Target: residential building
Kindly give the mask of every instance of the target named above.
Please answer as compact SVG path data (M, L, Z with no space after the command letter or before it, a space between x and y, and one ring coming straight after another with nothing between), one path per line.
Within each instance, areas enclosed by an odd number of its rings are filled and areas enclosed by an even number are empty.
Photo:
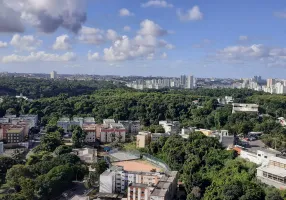
M187 83L186 87L187 89L191 89L195 88L195 81L194 76L191 75L187 77Z
M281 153L277 151L272 149L260 148L262 149L259 149L252 151L245 149L241 149L240 152L240 157L254 163L258 165L264 165L268 163L270 158L273 157L275 157Z
M113 119L105 119L104 121L103 119L103 123L100 127L99 133L100 137L100 141L104 143L111 143L116 141L125 142L126 130L124 126L120 123L115 123L115 120Z
M275 84L275 79L267 79L267 87L270 88Z
M64 118L60 118L57 123L57 126L63 128L65 133L67 133L69 131L70 125L70 119L66 117L62 117Z
M151 132L145 131L141 132L140 131L136 137L136 147L139 148L144 148L148 145L150 144L151 138Z
M128 187L127 199L130 200L140 199L145 200L149 200L150 198L151 193L150 188L147 184L133 183Z
M285 157L270 157L268 164L263 165L257 168L257 178L262 182L268 185L274 186L275 187L279 189L286 189L286 161Z
M115 193L115 172L111 171L107 171L103 172L100 176L100 188L99 192L102 193Z
M23 128L23 137L28 136L29 132L29 126L27 122L19 122L15 124L7 123L3 123L1 124L0 122L0 140L6 140L7 142L8 138L7 132L11 129L19 129Z
M223 147L228 148L232 148L235 143L236 143L236 139L234 135L230 135L228 131L229 130L219 130L221 131L217 131L213 133L214 136L218 138L220 143L221 143Z
M70 118L64 117L63 117L58 120L57 125L58 126L63 128L65 133L68 133L71 126L73 125L80 126L82 129L84 124L89 125L95 124L95 122L94 118L90 117L85 118L79 117L73 117L73 118L71 121Z
M85 142L92 143L96 141L96 135L97 125L95 124L83 124L83 128L82 126L83 131L87 133L85 140Z
M131 134L137 134L140 130L140 121L125 121L119 120L118 123L121 123L125 128L126 129L126 133Z
M172 134L168 133L153 133L146 131L142 131L144 132L139 132L137 136L136 137L136 147L139 148L143 148L147 147L150 143L151 141L155 141L154 142L159 140L161 136L162 137L168 137Z
M92 117L85 117L83 120L83 124L96 124L95 119Z
M121 167L117 166L113 166L100 175L100 193L125 193L127 188L127 200L142 199L146 200L155 199L168 199L172 200L176 194L178 177L178 172L174 171L166 173L152 172L142 172L126 171Z
M1 156L4 152L4 143L2 142L0 142L0 154Z
M232 96L226 96L223 98L219 98L217 99L219 104L221 104L226 105L224 104L229 104L233 103L234 100Z
M73 151L77 154L81 161L83 161L83 162L91 164L92 163L97 162L97 149L88 148L85 148L81 149L74 149Z
M24 137L24 129L23 127L21 128L12 128L8 129L6 135L7 133L7 143L18 143L23 141Z
M186 86L187 80L187 76L185 75L181 75L180 79L180 83L181 87L185 88Z
M161 125L164 129L166 133L177 134L180 132L180 123L177 121L159 121L159 125Z
M286 126L286 121L284 117L280 117L279 116L278 121L281 125L281 126L285 127L283 126Z
M56 71L52 71L50 75L50 78L53 79L57 79L57 72Z
M233 105L232 113L241 112L253 113L257 113L259 112L258 107L259 109L259 105L255 104L248 104L236 103L231 104Z

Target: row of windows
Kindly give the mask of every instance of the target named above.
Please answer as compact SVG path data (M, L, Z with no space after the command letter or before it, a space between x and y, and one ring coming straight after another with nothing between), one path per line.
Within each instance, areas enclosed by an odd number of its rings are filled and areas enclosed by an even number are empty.
M270 173L264 172L263 171L263 176L276 181L280 182L284 184L286 184L286 179L284 179L284 178Z
M270 161L270 165L276 166L282 168L286 169L286 164L274 161Z

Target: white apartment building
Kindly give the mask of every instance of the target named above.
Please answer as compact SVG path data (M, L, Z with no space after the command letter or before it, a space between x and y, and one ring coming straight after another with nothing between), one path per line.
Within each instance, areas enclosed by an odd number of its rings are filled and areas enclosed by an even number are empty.
M233 105L232 113L241 112L256 113L260 112L258 111L259 105L255 104L248 104L236 103L231 104Z
M53 79L57 79L57 72L56 71L52 71L50 75L50 78Z
M186 87L187 89L191 89L195 88L195 80L194 76L191 75L187 77L187 82Z
M85 118L79 117L74 117L71 121L70 119L66 117L63 117L58 120L57 125L58 127L62 127L64 129L65 133L68 133L69 130L72 125L76 125L81 127L82 129L84 124L90 125L95 124L95 122L94 118L89 117Z
M269 149L259 149L255 151L257 152L253 152L245 150L241 150L240 155L240 157L254 163L258 165L264 165L268 163L270 158L272 157L276 157L276 156L281 153L275 150Z
M100 193L125 193L128 187L127 198L128 200L137 199L133 197L141 197L140 200L148 200L153 199L152 196L156 199L162 199L162 195L164 194L163 199L173 199L176 192L178 175L177 172L164 173L154 172L135 172L127 171L123 170L123 167L113 166L100 175Z
M275 187L279 189L286 189L286 159L283 157L271 157L269 160L268 164L263 165L257 168L257 178L262 182L268 185L274 186Z
M176 134L179 133L180 129L180 123L177 121L159 121L159 125L161 125L164 129L166 133Z

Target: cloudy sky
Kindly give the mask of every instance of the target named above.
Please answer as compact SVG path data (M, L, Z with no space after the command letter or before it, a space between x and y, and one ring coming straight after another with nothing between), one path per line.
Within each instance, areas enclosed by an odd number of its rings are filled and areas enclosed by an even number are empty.
M238 1L220 0L90 0L0 0L0 71L48 73L53 70L63 73L130 75L148 75L177 76L184 74L193 74L199 77L249 77L256 76L286 78L286 0L265 1L257 0L242 0Z

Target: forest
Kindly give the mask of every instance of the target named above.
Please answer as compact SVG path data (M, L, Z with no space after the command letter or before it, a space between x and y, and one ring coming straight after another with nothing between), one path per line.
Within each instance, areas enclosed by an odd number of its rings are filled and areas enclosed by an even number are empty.
M286 96L280 95L270 95L245 89L241 90L235 89L200 89L188 91L189 90L154 90L138 91L130 89L120 88L112 89L100 89L95 91L91 94L86 95L70 96L66 93L62 93L56 96L36 99L30 102L13 98L8 96L3 97L4 101L0 106L0 117L6 113L15 114L38 114L42 126L48 125L56 125L57 120L63 116L69 117L78 116L93 116L99 124L104 118L113 118L117 120L140 120L143 126L157 125L160 120L177 120L181 122L182 127L193 126L198 128L217 129L227 129L233 134L246 134L251 131L261 131L265 133L263 140L268 146L277 148L282 151L286 146L286 130L277 123L277 117L286 117ZM230 95L235 98L235 102L256 103L260 105L260 115L255 114L239 113L232 114L232 109L231 105L220 106L216 98Z
M86 94L90 94L99 89L125 87L121 83L113 84L113 82L105 81L99 81L91 80L87 81L81 80L63 80L59 79L55 80L51 79L37 79L33 78L13 77L0 77L0 96L6 95L13 96L22 94L30 99L36 99L44 97L51 97L56 96L62 93L64 93L69 96L74 96Z
M39 114L40 126L46 126L49 134L43 138L40 146L35 149L35 155L25 162L19 163L15 160L1 157L0 163L8 163L0 166L1 177L5 184L17 191L15 198L12 194L2 198L27 199L31 197L35 199L40 199L45 195L50 198L61 191L57 190L57 185L71 183L75 178L74 170L79 168L82 172L81 179L86 174L85 169L76 157L72 157L67 154L70 150L62 146L61 130L57 129L56 124L58 119L63 116L69 117L78 116L93 116L99 124L105 118L113 118L117 120L139 120L145 128L156 128L160 120L175 120L180 121L182 127L193 126L210 129L226 129L233 134L246 134L251 131L261 131L265 133L261 138L267 146L283 151L286 149L286 130L277 121L277 117L286 117L286 95L273 95L245 89L208 89L200 88L193 90L170 89L137 91L120 85L115 86L109 82L100 82L90 81L73 83L63 80L54 81L50 80L38 81L22 78L16 80L7 80L11 84L1 85L3 101L0 105L0 118L6 114ZM206 137L196 132L187 140L175 136L166 140L161 138L159 142L151 143L146 151L167 163L172 169L180 171L180 179L184 182L188 200L257 200L281 200L286 199L286 193L272 188L268 187L256 181L255 176L257 166L237 158L236 152L224 150L216 139ZM247 103L259 103L259 114L232 113L232 105L220 105L216 99L225 96L232 96L236 102ZM27 101L10 96L14 92L20 92L25 91L34 101ZM73 135L74 146L78 146L83 136L81 132L75 128ZM46 93L38 88L49 88ZM20 171L19 176L15 176L15 171ZM61 170L68 173L57 174ZM76 89L85 86L86 90ZM47 191L47 186L53 189ZM33 88L28 90L32 84ZM46 183L41 185L40 182Z
M230 151L224 150L220 144L215 138L207 137L199 132L190 135L188 140L182 138L178 136L172 136L167 139L162 137L158 142L151 142L147 150L151 154L163 160L170 166L172 170L177 170L180 174L180 180L183 181L187 194L187 200L281 200L286 199L286 192L262 184L255 179L257 165L238 158L235 151Z

